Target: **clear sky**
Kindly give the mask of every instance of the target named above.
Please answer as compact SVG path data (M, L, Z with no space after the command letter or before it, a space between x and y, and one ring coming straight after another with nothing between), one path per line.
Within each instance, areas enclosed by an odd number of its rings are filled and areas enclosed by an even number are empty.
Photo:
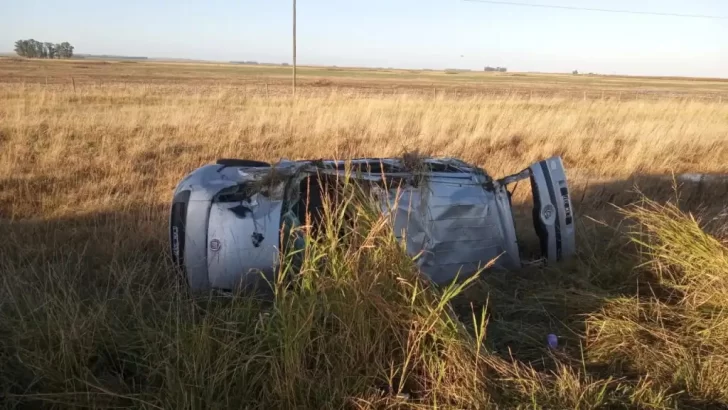
M569 72L573 70L611 74L711 76L728 77L728 20L602 13L585 11L532 8L449 0L298 0L298 64L419 68L460 68L481 69L486 65L507 67L511 71ZM79 53L132 55L220 60L253 60L278 63L291 61L291 0L0 0L0 51L12 51L14 40L32 38L42 41L71 42ZM556 5L722 16L728 17L728 0L520 0L526 2Z

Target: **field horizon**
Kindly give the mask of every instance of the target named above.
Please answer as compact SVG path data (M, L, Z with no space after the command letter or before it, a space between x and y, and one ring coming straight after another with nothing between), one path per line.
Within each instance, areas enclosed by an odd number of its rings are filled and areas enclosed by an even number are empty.
M289 63L255 62L228 60L212 60L177 57L139 57L119 55L89 54L82 53L70 59L58 60L52 60L51 63L60 62L71 62L112 63L126 62L135 63L157 63L215 65L230 65L246 67L271 67L282 68L290 71L293 65ZM560 75L571 76L573 72L529 71L508 70L501 72L494 71L488 72L483 70L466 68L460 69L456 67L448 68L387 67L325 64L300 64L296 66L300 68L327 69L336 69L356 71L360 70L365 71L423 72L444 73L448 70L458 70L464 73L477 74L483 72L483 74L550 75ZM578 74L583 76L654 80L676 80L713 81L717 82L728 81L728 77L663 75L616 74L588 72L583 72ZM33 59L18 56L15 52L0 52L0 59L13 60L31 60Z
M90 408L650 408L728 408L728 93L728 81L568 75L421 72L302 67L296 98L291 98L288 74L268 67L221 64L25 60L0 58L0 337L0 396L9 407ZM535 261L518 273L486 271L461 287L435 288L423 281L386 226L364 203L352 202L354 222L331 217L330 223L351 233L344 238L313 237L304 271L289 288L278 283L273 300L187 294L169 260L167 221L173 188L189 171L223 157L263 160L401 156L408 152L461 158L497 177L515 172L554 154L563 157L578 223L578 257L549 267ZM521 246L533 246L527 183L512 193L518 231L530 236ZM547 335L558 335L559 349L548 348Z

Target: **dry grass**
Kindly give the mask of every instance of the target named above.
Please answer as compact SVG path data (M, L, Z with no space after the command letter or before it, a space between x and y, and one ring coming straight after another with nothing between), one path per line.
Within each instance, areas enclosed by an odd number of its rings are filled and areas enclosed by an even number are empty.
M421 96L349 97L334 93L292 101L287 98L250 97L214 87L193 93L162 94L153 86L79 86L77 90L49 91L42 86L4 85L0 90L0 108L2 147L0 154L0 177L14 190L27 189L26 197L43 184L48 195L43 199L22 199L5 188L1 204L3 213L19 216L38 215L59 216L68 211L98 211L120 206L119 202L164 204L175 182L187 171L219 157L244 157L260 159L397 155L414 147L424 154L457 156L483 166L493 174L515 171L544 156L561 155L577 179L624 179L636 175L668 175L672 172L728 173L728 104L681 100L627 102L552 98L429 98Z
M728 174L728 103L692 98L619 100L520 95L432 95L428 92L385 95L367 92L364 84L345 91L332 86L304 89L296 102L275 92L244 93L237 87L186 79L177 72L172 80L133 83L81 80L74 89L59 82L52 65L43 65L51 77L50 85L18 81L0 84L0 366L0 391L9 403L55 406L174 408L411 407L591 408L606 407L659 408L728 406L724 318L727 217L718 215L728 195L726 182L683 186L680 205L711 216L699 224L677 207L653 202L629 206L623 214L611 213L609 228L590 222L586 215L603 217L603 203L626 204L640 197L622 192L637 180L645 193L661 202L673 195L671 172ZM263 159L402 155L416 149L420 154L453 155L484 166L492 175L515 171L554 153L564 157L581 220L579 257L572 264L508 274L490 274L465 289L425 289L380 220L360 204L353 233L344 240L322 236L312 246L298 291L279 287L272 307L249 299L193 300L176 286L166 256L166 219L172 188L189 170L221 157ZM546 333L560 334L562 348L553 352L544 347ZM455 321L445 302L452 300L461 321ZM520 201L526 190L517 192L518 213L526 213Z
M302 95L329 93L332 88L341 92L373 95L412 94L444 94L462 96L527 95L531 97L548 97L557 96L567 98L598 99L608 98L625 100L673 98L689 98L710 101L728 101L728 81L724 79L696 78L657 78L559 74L460 72L455 75L441 71L316 67L299 67L298 72ZM191 90L215 86L242 93L271 96L290 94L290 68L277 66L210 63L175 63L131 61L69 60L50 61L0 58L0 80L9 83L41 84L53 87L71 88L74 82L78 85L122 84L166 86Z

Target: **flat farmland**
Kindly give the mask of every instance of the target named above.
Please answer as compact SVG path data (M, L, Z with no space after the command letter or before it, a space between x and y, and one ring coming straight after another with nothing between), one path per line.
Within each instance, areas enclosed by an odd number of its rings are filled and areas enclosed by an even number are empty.
M698 98L719 100L728 98L728 79L664 77L627 77L586 74L492 73L472 71L451 71L324 67L298 67L298 80L304 94L326 92L332 89L342 92L384 94L399 93L416 94L491 95L554 96L592 98L621 98L626 99L671 97ZM4 83L27 83L69 85L74 80L78 85L119 84L180 85L189 87L218 85L258 94L267 93L290 93L291 67L264 65L128 61L118 60L107 61L91 60L54 61L7 59L0 59L0 77Z
M198 407L431 408L516 408L678 408L728 405L728 251L725 245L728 232L728 81L720 79L649 78L587 75L300 67L296 98L291 97L290 67L232 64L87 60L47 61L4 58L0 66L0 370L0 392L15 403L92 407L194 408ZM368 232L378 251L347 252L348 243L327 242L317 250L326 261L308 292L281 292L272 309L243 298L198 301L179 288L167 256L167 215L173 187L189 171L223 157L265 160L400 155L415 151L424 155L455 156L483 167L494 177L516 172L541 159L559 154L565 163L579 222L579 257L554 267L535 264L517 273L486 272L451 302L467 330L449 320L437 289L411 293L411 266L382 232ZM512 193L519 231L531 231L527 186ZM549 333L558 334L562 349L550 350L544 340Z

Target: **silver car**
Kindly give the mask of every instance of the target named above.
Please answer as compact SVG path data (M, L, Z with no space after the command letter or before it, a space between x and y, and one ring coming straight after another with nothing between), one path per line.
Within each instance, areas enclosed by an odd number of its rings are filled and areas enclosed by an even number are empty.
M174 262L180 268L193 291L232 290L261 278L261 273L271 278L279 270L282 232L303 225L306 215L315 216L323 195L336 179L348 174L351 181L368 186L380 201L382 212L390 215L394 230L410 255L414 256L422 273L439 285L474 274L485 264L496 258L495 267L517 270L522 264L507 185L530 177L533 192L534 224L544 259L557 262L575 254L575 227L569 190L561 158L555 157L536 163L520 172L498 180L492 178L482 169L454 158L399 158L370 158L349 160L281 161L275 164L246 160L226 159L198 168L184 178L175 190L170 219L170 242ZM315 225L319 222L314 216L309 223Z

